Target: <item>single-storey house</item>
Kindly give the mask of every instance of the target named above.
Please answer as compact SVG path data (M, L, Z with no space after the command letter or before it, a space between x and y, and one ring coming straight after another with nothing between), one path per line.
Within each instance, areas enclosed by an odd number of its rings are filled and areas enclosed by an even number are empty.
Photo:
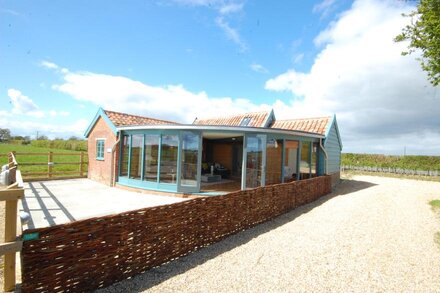
M84 134L88 141L89 170L88 177L112 186L116 185L140 189L187 194L192 193L208 193L237 190L305 179L326 174L332 175L333 185L339 180L340 163L342 144L335 116L315 118L276 120L273 111L258 112L207 119L195 119L192 124L185 124L100 109Z

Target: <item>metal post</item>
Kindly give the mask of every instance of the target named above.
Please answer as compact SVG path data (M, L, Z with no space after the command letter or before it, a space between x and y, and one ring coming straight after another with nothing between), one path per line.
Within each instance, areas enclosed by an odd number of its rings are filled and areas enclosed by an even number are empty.
M242 172L241 185L241 189L244 190L246 189L246 185L247 167L247 136L245 133L243 136L243 147L242 166Z

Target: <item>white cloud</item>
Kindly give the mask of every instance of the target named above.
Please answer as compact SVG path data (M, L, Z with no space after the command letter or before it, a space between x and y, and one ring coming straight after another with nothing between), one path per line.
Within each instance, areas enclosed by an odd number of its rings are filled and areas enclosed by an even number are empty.
M299 53L295 55L293 59L294 64L295 63L299 63L303 60L304 56L304 53Z
M290 91L295 99L287 106L303 115L319 115L335 112L338 116L339 123L347 151L374 151L381 145L388 144L386 151L398 153L404 143L409 147L418 148L427 151L428 147L420 147L421 143L429 141L432 147L440 148L440 90L432 88L426 80L426 75L421 69L414 57L401 56L400 52L405 49L405 44L395 44L392 39L402 30L407 21L400 13L413 9L404 2L371 0L358 0L333 23L316 37L315 43L322 48L309 72L302 72L292 69L267 81L265 86L267 90L280 91ZM423 139L419 133L426 133ZM285 103L277 102L281 107Z
M57 72L62 75L63 82L52 88L69 95L81 102L89 102L107 109L188 123L192 122L195 117L206 117L260 110L274 108L277 119L337 114L345 151L399 153L406 145L408 153L439 154L440 144L440 90L431 88L414 57L402 57L399 52L405 48L404 44L396 44L392 40L405 24L406 19L401 17L401 13L410 9L402 3L366 0L354 2L353 6L318 36L315 42L322 48L308 73L292 69L267 81L265 86L267 90L292 92L293 98L287 102L278 100L271 105L259 105L246 98L211 97L205 92L192 93L182 85L152 86L126 77L88 72Z
M0 8L0 12L8 14L15 16L22 16L22 14L14 10L10 9L8 9Z
M8 91L8 95L11 101L12 107L13 105L12 112L14 114L21 114L31 116L38 118L42 118L46 115L41 111L40 111L38 106L28 97L22 94L19 90L13 89L9 89Z
M221 0L174 0L175 3L182 5L198 7L207 7L213 9L217 11L219 15L215 20L216 25L223 30L227 38L236 44L239 48L241 52L245 52L248 48L245 42L244 42L237 29L232 27L226 18L234 14L242 11L244 7L244 2L239 0L235 1Z
M48 112L51 117L58 117L56 116L66 117L70 115L70 113L66 111L59 111L51 110Z
M40 63L40 66L50 69L57 69L59 68L58 65L52 62L44 60L43 59Z
M211 6L216 4L220 2L219 0L174 0L174 2L175 2L182 5L195 6Z
M21 91L14 89L9 89L7 92L11 102L13 108L10 113L18 115L24 115L36 118L42 118L46 117L46 114L52 117L60 116L62 117L66 117L70 115L70 113L66 111L57 111L53 110L47 111L43 111L28 97L22 94ZM5 117L7 116L2 112L0 112L0 116Z
M174 0L174 2L181 5L199 7L209 7L217 10L220 14L224 15L236 13L242 11L244 5L243 1L237 0L181 0Z
M261 73L268 73L268 71L265 67L260 64L254 63L253 62L250 66L251 69L256 72Z
M45 60L41 60L39 64L40 66L45 68L58 71L62 73L63 74L67 74L69 72L67 68L63 68L52 62Z
M247 46L243 40L242 40L240 35L236 29L232 28L226 20L222 17L218 17L217 19L216 17L216 24L223 30L227 37L229 39L239 46L241 52L248 50Z
M67 137L74 136L83 137L84 131L89 126L90 121L83 119L79 119L72 123L68 124L38 122L32 121L26 121L18 119L11 119L7 114L0 112L0 124L4 128L9 128L14 135L27 135L31 136L37 133L37 129L40 135L46 135L51 139L62 136L63 137Z
M321 17L324 17L328 15L332 10L334 6L335 2L335 0L323 0L323 1L319 3L314 5L313 10L314 13L321 13Z
M86 72L71 72L63 76L64 80L62 84L53 86L54 89L72 96L79 101L90 102L106 109L136 114L186 123L190 123L197 117L214 116L252 111L256 111L264 109L270 109L270 105L258 105L251 102L250 100L241 98L235 99L228 97L222 97L214 98L210 97L204 92L194 93L187 90L181 85L153 86L121 76L116 76Z
M219 8L219 10L220 14L224 15L228 14L235 13L242 11L244 4L242 3L227 3L229 4L225 4Z

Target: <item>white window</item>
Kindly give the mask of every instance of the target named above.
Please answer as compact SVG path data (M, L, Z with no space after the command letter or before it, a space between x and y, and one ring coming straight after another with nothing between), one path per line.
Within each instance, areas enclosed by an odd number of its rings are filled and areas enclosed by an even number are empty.
M244 117L240 123L239 126L248 126L251 121L251 117Z
M104 146L105 140L103 139L97 139L96 142L96 159L99 160L104 160Z

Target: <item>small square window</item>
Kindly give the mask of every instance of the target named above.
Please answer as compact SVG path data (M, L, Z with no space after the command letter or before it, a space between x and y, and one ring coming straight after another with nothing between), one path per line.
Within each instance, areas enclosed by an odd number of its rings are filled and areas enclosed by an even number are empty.
M96 142L96 159L99 160L104 160L104 142L106 142L102 139L98 139Z
M239 126L248 126L251 121L251 117L244 117L240 123Z

